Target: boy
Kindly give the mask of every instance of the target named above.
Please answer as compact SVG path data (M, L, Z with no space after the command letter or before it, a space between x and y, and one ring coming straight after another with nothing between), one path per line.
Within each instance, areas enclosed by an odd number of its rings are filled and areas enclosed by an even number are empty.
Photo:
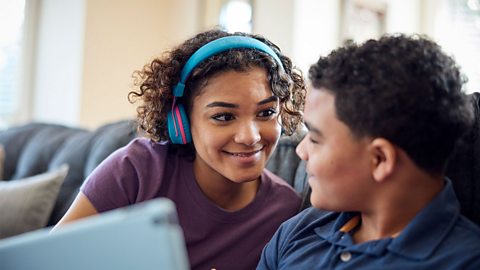
M456 142L470 126L473 118L471 106L462 92L462 77L453 59L443 54L438 45L423 36L385 36L378 40L370 40L361 45L349 44L332 52L329 56L320 58L309 70L311 88L307 95L304 119L309 132L297 148L298 155L307 162L308 181L312 190L310 199L313 206L283 224L264 249L257 269L480 269L480 229L460 214L459 205L450 181L443 176L447 160ZM317 209L333 211L326 214Z

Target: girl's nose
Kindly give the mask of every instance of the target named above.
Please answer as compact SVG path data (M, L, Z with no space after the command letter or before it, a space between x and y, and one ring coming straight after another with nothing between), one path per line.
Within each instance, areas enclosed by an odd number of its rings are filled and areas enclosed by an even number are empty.
M252 121L253 122L249 122L241 124L236 132L234 140L237 144L238 143L246 145L253 145L259 142L261 138L260 132L259 128L256 123Z

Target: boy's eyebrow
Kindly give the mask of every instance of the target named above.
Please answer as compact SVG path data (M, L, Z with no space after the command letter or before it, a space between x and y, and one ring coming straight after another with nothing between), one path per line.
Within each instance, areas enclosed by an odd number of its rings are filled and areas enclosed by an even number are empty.
M311 127L305 120L304 124L308 131L313 133L317 133L316 134L321 136L322 134L323 133L319 130L313 127Z
M210 108L215 107L236 108L240 107L236 104L225 102L217 101L215 101L206 105L206 107ZM257 103L258 105L262 105L271 102L279 100L277 99L279 98L275 96L271 96Z

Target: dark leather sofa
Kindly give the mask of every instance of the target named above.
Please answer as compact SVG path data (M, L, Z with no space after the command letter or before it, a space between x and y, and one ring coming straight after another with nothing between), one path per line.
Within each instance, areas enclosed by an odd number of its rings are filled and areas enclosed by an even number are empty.
M0 133L0 142L4 147L5 151L4 172L3 178L12 181L43 173L47 171L58 167L65 163L69 165L68 173L61 187L47 226L56 224L66 211L78 192L79 188L88 174L92 172L94 168L112 152L123 146L136 137L134 121L121 121L103 126L93 131L47 123L32 123L10 128Z
M0 144L4 145L6 154L4 169L4 178L12 181L41 173L65 163L69 164L70 168L62 186L47 226L55 224L64 214L78 192L80 186L91 171L112 152L125 145L138 135L136 129L134 121L127 120L106 125L92 131L59 125L44 123L31 123L11 128L0 132ZM480 225L480 153L476 151L480 146L479 134L480 124L479 94L472 94L471 99L474 104L476 119L475 124L471 131L462 139L449 163L447 174L452 180L464 214L474 222ZM299 192L304 198L304 207L309 206L309 190L306 181L305 164L295 155L295 148L301 138L300 136L282 137L276 150L268 165L269 169L283 178Z
M55 225L66 211L78 192L79 188L88 175L110 154L117 149L125 145L137 136L135 120L126 120L105 125L93 131L49 123L31 123L10 128L0 132L0 145L4 146L6 155L3 178L13 181L42 173L60 166L66 162L69 166L69 170L61 187L47 226ZM300 138L296 137L284 138L280 140L276 153L267 167L289 181L293 187L296 173L303 181L297 181L296 186L299 193L303 191L304 185L298 183L303 183L305 173L303 167L297 168L300 160L295 154L295 147Z

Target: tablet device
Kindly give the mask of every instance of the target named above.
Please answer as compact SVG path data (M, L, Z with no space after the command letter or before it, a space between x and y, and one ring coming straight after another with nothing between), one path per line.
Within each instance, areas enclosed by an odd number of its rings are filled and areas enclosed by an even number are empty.
M51 227L0 240L0 269L5 270L44 270L88 270L96 269L107 270L139 269L144 270L157 269L182 270L190 269L182 230L178 224L176 212L174 203L167 199L160 198L124 208L114 210L67 224L50 233Z

